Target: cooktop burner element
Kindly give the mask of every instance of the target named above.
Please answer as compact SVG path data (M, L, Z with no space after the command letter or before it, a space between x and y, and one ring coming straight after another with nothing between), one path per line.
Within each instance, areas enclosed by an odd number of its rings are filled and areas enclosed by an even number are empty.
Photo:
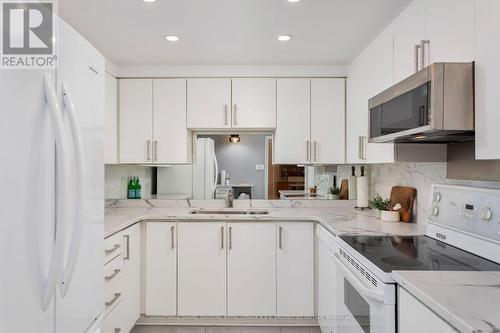
M419 236L340 236L343 241L383 271L389 273L395 270L422 270L445 271L500 271L500 265L493 262L470 253L427 236L423 235Z

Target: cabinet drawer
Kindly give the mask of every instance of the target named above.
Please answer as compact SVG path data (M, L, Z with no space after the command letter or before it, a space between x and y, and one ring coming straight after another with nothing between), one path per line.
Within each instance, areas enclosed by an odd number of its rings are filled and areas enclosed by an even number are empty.
M109 287L104 294L104 312L106 316L112 311L119 307L124 299L123 280L122 278L111 285Z
M108 262L104 266L104 277L105 289L107 290L121 278L123 274L124 264L123 256L124 255L120 254Z
M106 263L117 257L119 255L123 253L123 240L122 233L118 233L105 239L105 248L104 263Z
M102 333L126 333L123 324L124 311L123 307L119 304L114 307L111 311L107 312L104 318L102 328Z

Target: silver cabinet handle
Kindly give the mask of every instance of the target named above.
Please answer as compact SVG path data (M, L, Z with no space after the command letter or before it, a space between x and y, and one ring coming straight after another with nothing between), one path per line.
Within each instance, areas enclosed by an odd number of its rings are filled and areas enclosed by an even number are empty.
M227 126L228 124L228 106L226 103L224 106L224 126Z
M417 45L414 45L414 71L415 73L418 72L419 68L419 51L421 46L419 44L415 44Z
M112 274L111 274L107 276L105 276L105 281L109 281L111 280L118 275L121 271L120 269L115 269Z
M116 244L112 247L114 248L108 249L105 250L105 254L110 254L112 253L121 247L121 244Z
M232 226L228 227L228 249L232 249L232 227L230 227Z
M308 140L306 140L306 161L309 161L310 159L310 141Z
M366 136L359 136L358 139L358 158L361 160L366 160Z
M122 236L124 237L126 248L125 253L124 260L129 260L130 258L130 237L131 236L127 235Z
M279 226L278 233L278 243L279 249L282 249L282 226Z
M147 161L150 161L151 159L151 140L147 140Z
M113 298L109 301L105 302L105 306L108 307L112 305L120 298L121 294L122 293L115 293Z
M237 104L234 104L233 109L233 122L234 126L237 126Z
M158 146L158 140L155 140L154 142L153 151L154 161L158 161L157 153L158 149L157 150Z
M429 45L430 41L428 40L421 40L420 43L420 51L421 55L420 62L420 69L422 69L426 66L425 61L425 55L426 45Z
M221 233L221 249L224 249L224 228L222 225L220 229Z
M175 248L174 241L174 231L175 227L173 226L172 225L170 229L171 233L171 249L174 249Z
M314 161L317 161L317 141L314 141Z

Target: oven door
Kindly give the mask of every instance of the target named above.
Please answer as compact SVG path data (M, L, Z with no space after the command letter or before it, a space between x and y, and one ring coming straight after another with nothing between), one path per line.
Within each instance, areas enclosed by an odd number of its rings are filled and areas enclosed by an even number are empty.
M360 272L355 272L341 260L338 253L330 258L336 263L337 270L336 279L337 303L336 307L337 329L337 333L395 333L396 322L395 288L393 284L384 284L379 281L377 286L368 281Z

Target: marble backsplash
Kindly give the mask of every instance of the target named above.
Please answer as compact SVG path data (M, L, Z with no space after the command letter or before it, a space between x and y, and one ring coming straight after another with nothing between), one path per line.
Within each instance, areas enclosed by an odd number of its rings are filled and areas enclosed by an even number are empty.
M426 213L430 198L430 191L432 183L474 186L492 188L500 188L500 182L486 181L459 180L447 179L446 174L446 162L436 162L428 163L420 162L418 163L398 163L390 164L370 165L368 174L370 187L370 192L372 196L378 193L384 197L389 197L392 186L398 185L405 186L410 186L417 189L417 197L415 217L415 222L420 223L425 223Z
M105 199L122 199L127 197L127 187L130 177L139 177L141 185L142 197L148 197L151 193L151 178L152 169L151 167L130 165L105 165Z

